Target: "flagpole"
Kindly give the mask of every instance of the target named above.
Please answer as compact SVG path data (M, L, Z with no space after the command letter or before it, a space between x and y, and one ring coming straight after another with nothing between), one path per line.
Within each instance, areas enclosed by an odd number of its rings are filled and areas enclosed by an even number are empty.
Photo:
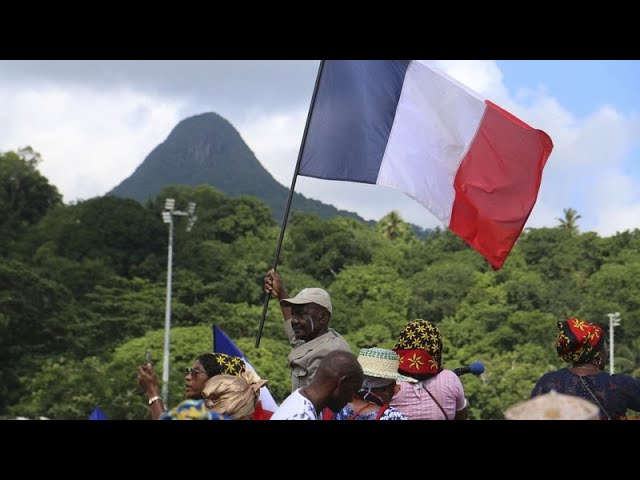
M311 101L296 164L281 225L277 246L272 265L272 269L275 271L277 267L285 230L287 223L292 200L301 160L303 153L312 112L314 107L317 93L324 65L325 60L321 60L318 71ZM259 346L269 302L271 295L266 292L264 301L262 314L256 339L255 346L257 349Z

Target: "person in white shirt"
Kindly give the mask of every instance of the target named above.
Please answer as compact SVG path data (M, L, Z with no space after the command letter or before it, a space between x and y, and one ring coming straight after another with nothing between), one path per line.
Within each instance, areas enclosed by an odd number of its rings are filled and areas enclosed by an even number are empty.
M364 376L362 367L352 353L341 350L334 350L324 356L312 381L308 386L297 389L286 398L272 416L270 420L319 420L321 411L326 407L337 414L353 397L357 391L361 388Z

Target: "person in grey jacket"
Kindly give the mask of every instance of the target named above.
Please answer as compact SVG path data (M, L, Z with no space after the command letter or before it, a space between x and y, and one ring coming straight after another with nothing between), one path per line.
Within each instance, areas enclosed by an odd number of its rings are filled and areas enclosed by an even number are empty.
M271 295L279 300L284 318L284 327L293 348L288 357L288 364L291 371L292 392L300 388L308 386L316 372L323 357L329 352L335 350L340 350L351 352L350 346L340 334L329 326L332 314L332 306L329 294L321 288L304 288L294 297L290 298L282 280L278 273L271 269L266 274L264 278L264 291Z

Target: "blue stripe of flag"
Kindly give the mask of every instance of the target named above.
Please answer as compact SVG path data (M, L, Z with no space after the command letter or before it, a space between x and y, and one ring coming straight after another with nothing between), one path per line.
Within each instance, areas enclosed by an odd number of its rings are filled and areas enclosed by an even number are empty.
M299 170L299 175L331 180L339 180L375 184L394 120L407 69L411 61L403 60L327 60L324 64L312 111Z
M229 355L236 356L242 358L246 361L244 354L240 350L228 336L221 329L214 325L213 330L213 351L217 353L224 353Z

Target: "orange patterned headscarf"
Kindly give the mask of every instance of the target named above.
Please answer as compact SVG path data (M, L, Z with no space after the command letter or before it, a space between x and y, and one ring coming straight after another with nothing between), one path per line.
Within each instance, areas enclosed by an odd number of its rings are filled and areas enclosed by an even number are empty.
M599 358L602 360L604 341L602 328L597 325L576 318L572 318L557 323L559 331L556 341L556 347L558 355L561 359L568 363L587 363L595 358Z
M408 323L402 330L395 346L393 350L399 355L399 365L398 372L416 379L420 380L438 373L442 370L441 363L442 350L443 346L441 334L436 326L430 322L422 319L417 319Z

